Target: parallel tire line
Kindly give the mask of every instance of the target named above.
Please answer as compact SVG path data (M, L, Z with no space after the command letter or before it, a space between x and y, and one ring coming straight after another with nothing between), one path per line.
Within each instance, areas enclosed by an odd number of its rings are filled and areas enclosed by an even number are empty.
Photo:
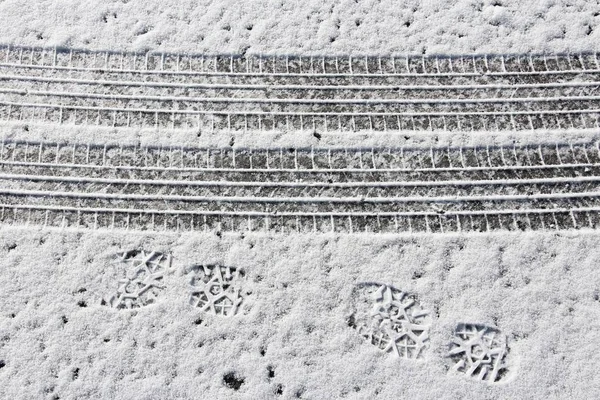
M194 187L231 187L280 188L395 188L418 187L473 186L501 186L577 184L600 182L600 176L555 177L547 178L492 179L482 180L475 179L471 180L429 181L396 181L346 182L317 182L305 181L297 182L275 181L200 181L183 179L179 180L144 179L116 178L104 178L80 176L35 175L23 174L10 174L0 173L0 180L64 183L69 183L121 185L177 186ZM278 174L276 169L269 171L273 174Z
M354 91L434 91L445 90L449 91L464 90L507 90L537 89L578 88L599 87L600 83L598 81L535 83L504 84L500 83L488 84L463 84L449 85L445 84L425 85L354 85L350 84L330 85L298 85L292 84L288 85L276 84L243 84L221 83L217 84L205 83L176 83L165 81L128 81L93 79L63 78L20 75L0 75L0 81L34 82L45 83L54 83L95 86L103 87L108 86L155 88L191 89L257 90L271 90L276 91L280 90L325 91L343 90Z
M584 109L531 110L505 111L469 111L435 112L318 112L258 111L254 110L234 111L204 110L185 109L145 108L105 107L71 105L55 103L23 103L11 101L0 101L0 106L65 110L71 110L130 114L137 113L152 115L158 114L162 115L215 116L231 117L235 116L286 117L294 118L307 117L362 117L366 118L371 117L407 117L444 117L448 118L457 117L487 117L536 116L558 116L588 114L600 114L600 108Z
M594 168L600 167L600 144L568 145L542 145L534 147L501 146L497 147L409 149L404 147L377 149L373 148L293 149L200 149L113 146L98 146L58 143L28 142L11 142L1 141L0 146L0 164L8 168L24 168L39 169L58 168L63 169L167 172L172 173L206 172L223 173L233 172L246 173L262 173L317 174L340 173L348 174L449 172L464 173L479 172L523 171Z
M580 102L595 102L600 101L600 96L565 96L545 97L471 98L448 98L444 99L432 98L419 98L411 99L401 98L395 99L373 98L328 99L284 98L256 98L212 97L163 96L110 94L75 92L43 91L6 88L0 87L0 94L10 94L22 96L69 98L80 99L95 99L115 101L134 101L188 103L263 104L319 105L400 105L419 104L423 105L452 104L470 104L535 103ZM71 108L70 104L61 104L66 108ZM245 111L239 111L242 115ZM535 113L536 109L530 112ZM429 113L425 115L435 115Z
M600 82L581 81L600 74L600 63L596 55L526 57L528 67L522 71L521 58L498 56L406 59L406 73L396 69L397 58L320 58L321 71L312 57L271 57L265 65L263 57L184 57L190 67L199 66L201 71L180 70L181 55L175 55L177 71L164 70L175 58L171 55L143 54L144 70L135 68L139 55L132 55L70 51L0 47L0 69L5 72L0 78L5 83L34 83L33 87L0 87L0 118L10 121L39 120L80 125L240 131L293 130L357 131L451 130L525 130L599 127L600 96L595 94ZM132 87L144 88L222 90L227 92L194 96L177 93L131 93ZM246 77L248 82L226 83L177 81L178 77L190 80L194 77ZM439 79L438 84L393 84L395 79L421 78ZM377 78L381 84L354 84L346 81L360 77ZM138 81L129 79L131 75L147 76L158 75L163 81ZM130 93L100 93L98 88L123 88ZM261 90L263 95L239 95L240 91ZM75 85L93 87L91 92L72 90ZM58 83L72 86L65 89L43 87ZM300 80L295 84L277 82L275 78ZM310 60L310 71L302 72L302 61ZM50 72L53 76L33 76L36 70ZM102 73L118 74L116 79L102 79ZM289 90L280 97L273 97L270 91ZM441 96L421 95L430 91L442 92ZM340 64L345 62L350 70L341 73ZM83 73L82 77L64 76L73 72ZM548 82L536 81L545 76L555 80ZM126 68L126 60L133 61L134 68ZM112 68L116 56L121 68ZM246 71L237 71L240 63L245 64ZM329 77L334 84L317 81ZM411 72L411 66L423 69L417 73ZM511 84L501 81L508 78L517 80ZM79 61L88 63L86 67L76 66ZM326 72L334 64L337 72ZM44 63L51 52L51 64ZM387 71L390 61L394 73ZM529 91L515 96L517 90ZM205 62L214 67L205 70ZM436 72L427 71L434 64ZM551 93L542 92L549 89L559 91ZM485 96L487 90L497 92ZM285 66L285 73L276 71ZM498 90L513 91L499 94ZM576 87L585 91L573 92ZM252 70L257 64L259 71Z
M9 223L65 228L145 230L186 231L228 231L237 232L244 231L325 233L332 232L412 233L488 231L501 230L522 230L595 229L600 228L600 207L585 207L542 209L510 209L494 211L452 211L441 214L434 212L379 212L375 213L345 212L297 212L207 211L97 208L0 204L0 219Z
M47 68L67 70L118 72L148 74L223 75L235 75L334 76L371 76L375 75L392 76L421 76L425 75L444 76L486 75L497 74L534 74L538 75L569 72L578 73L592 72L600 68L597 55L563 56L550 57L544 56L529 56L524 71L521 58L498 56L443 58L438 57L402 58L402 64L398 57L338 57L334 58L320 57L267 57L253 56L243 59L234 56L226 57L187 57L186 62L180 63L181 56L176 54L177 60L158 54L130 55L120 54L53 51L51 63L44 63L48 51L37 52L42 62L34 61L34 52L29 51L29 60L20 53L16 60L10 49L0 49L4 54L2 66L34 68ZM120 56L119 62L114 62L115 56ZM88 65L75 65L82 61ZM302 65L309 61L308 69ZM139 65L144 69L135 68ZM536 70L535 64L540 65Z
M437 150L404 152L401 148L383 153L403 159L388 158L386 162L402 165L413 162L415 166L431 163L431 167L411 168L333 168L341 174L366 173L375 180L378 174L401 171L415 175L410 180L337 182L323 180L333 171L322 167L315 170L264 168L191 168L187 170L204 174L211 171L221 174L222 181L190 180L179 176L186 168L100 165L18 161L30 158L34 149L39 161L48 150L59 159L61 144L3 142L0 154L4 171L0 173L0 179L11 184L0 190L3 206L0 219L6 223L26 223L48 226L70 226L82 228L196 230L249 230L321 232L339 231L404 232L430 232L485 230L600 228L600 209L597 205L600 193L596 186L600 179L597 163L589 161L591 157L600 157L598 146L591 145L480 149L480 160L475 149L461 148L450 151L443 148L442 155L466 156L469 166L455 167L435 167ZM81 158L80 152L103 157L103 163L128 153L127 148L72 146L65 147L74 160ZM281 163L298 163L298 157L318 155L332 157L332 150L296 149L291 153L280 151ZM141 168L160 175L160 171L171 171L176 179L134 179L128 174ZM355 155L376 157L375 149L333 150L333 158L349 159ZM510 154L517 160L525 155L530 165L495 165L491 162L504 162ZM157 152L172 161L184 156L184 149L169 149ZM447 171L449 180L420 180L424 173ZM244 180L244 174L260 171L264 175L259 182ZM325 175L307 175L308 181L289 181L290 177L307 174L325 173ZM53 175L56 165L69 169L70 175ZM238 150L238 158L251 158L254 151ZM139 148L129 155L132 162L144 151ZM432 192L406 192L412 188L431 188ZM140 192L158 184L159 193ZM567 170L579 171L574 176L559 176ZM551 175L531 176L534 171L548 171ZM225 192L205 190L211 188L230 188ZM245 193L238 191L245 188L262 190ZM96 171L101 175L87 176L85 171ZM210 151L197 150L211 159ZM573 158L574 163L562 163L566 158ZM386 192L371 192L385 187ZM487 159L490 165L479 165Z

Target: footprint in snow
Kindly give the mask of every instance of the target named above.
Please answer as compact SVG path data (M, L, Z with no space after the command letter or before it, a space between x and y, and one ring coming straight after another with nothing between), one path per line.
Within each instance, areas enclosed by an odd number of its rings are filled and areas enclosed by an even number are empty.
M228 266L212 265L196 265L189 268L191 274L190 281L190 304L201 309L201 311L216 315L229 317L237 314L244 300L244 296L241 289L241 284L245 274L243 270Z
M350 317L348 323L353 328L370 343L385 352L391 353L399 357L409 359L422 359L429 343L429 331L431 323L431 318L429 312L423 309L417 300L407 293L385 284L371 283L358 284L354 292L355 311Z
M130 309L143 307L155 303L162 293L164 289L164 276L171 266L171 256L158 252L147 252L143 250L134 250L117 254L117 261L126 265L126 276L118 282L119 284L116 292L102 303L114 308L119 309Z
M448 355L453 364L449 370L461 373L477 380L489 383L496 383L507 380L509 369L507 361L509 353L506 336L501 331L495 327L482 324L462 323L457 325L452 338Z

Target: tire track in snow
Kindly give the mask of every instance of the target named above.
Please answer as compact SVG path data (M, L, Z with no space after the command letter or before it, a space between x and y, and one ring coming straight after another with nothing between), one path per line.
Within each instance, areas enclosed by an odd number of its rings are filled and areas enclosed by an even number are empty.
M473 148L390 149L213 149L100 146L34 142L3 142L0 151L0 183L0 219L5 223L109 229L233 231L314 232L429 232L596 228L600 222L600 150L597 143L581 145L558 144L553 146Z
M41 121L61 124L166 129L191 129L214 132L306 131L313 132L407 131L430 130L459 131L486 130L585 129L599 126L600 102L597 92L600 85L600 65L596 54L549 56L483 56L444 58L440 57L330 57L192 56L177 54L136 54L0 47L0 121Z

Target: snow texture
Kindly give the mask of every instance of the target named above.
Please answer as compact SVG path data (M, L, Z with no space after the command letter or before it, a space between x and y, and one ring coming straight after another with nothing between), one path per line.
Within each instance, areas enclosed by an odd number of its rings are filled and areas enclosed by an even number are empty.
M152 233L43 229L2 225L0 237L0 399L334 399L338 398L481 399L592 399L600 392L596 368L600 360L600 276L596 268L600 254L600 235L594 231L414 235L328 234L305 235ZM441 55L555 53L598 51L600 6L586 0L529 2L513 0L395 1L148 1L4 0L0 2L0 44L124 51L159 51L196 54ZM411 132L404 134L328 134L319 139L310 133L288 132L234 135L236 146L252 148L279 147L407 146L411 147L564 143L585 143L599 140L597 129L524 132ZM357 287L368 282L399 290L428 312L428 338L417 359L383 351L357 329ZM233 137L184 131L97 128L18 123L1 125L0 136L7 139L79 142L97 144L228 147ZM156 271L157 264L131 263L126 254L168 256L169 266ZM117 301L132 290L137 301ZM384 327L395 326L386 316Z
M488 398L593 398L600 389L593 366L600 356L598 349L600 311L597 260L600 255L597 233L537 233L417 236L297 235L284 240L262 235L149 235L42 231L2 228L0 243L0 256L3 260L0 325L0 398L110 398L121 399L202 398L276 398L279 390L284 398ZM366 342L350 323L357 282L379 281L402 288L431 313L430 341L420 360L395 357ZM102 297L112 292L126 267L113 263L115 253L137 248L171 254L173 271L165 275L165 293L156 303L132 310L111 308L101 304ZM450 353L455 334L465 322L495 327L506 336L509 372L500 383L487 384L454 371ZM189 304L188 267L199 264L228 266L245 270L243 311L234 316L213 315Z
M508 0L403 1L381 0L303 1L201 0L167 1L125 0L90 3L73 0L45 0L32 3L24 0L6 0L0 3L0 39L9 44L119 50L161 50L169 52L275 54L315 54L336 55L359 54L440 54L566 52L595 51L600 38L600 6L587 0L552 0L530 1Z

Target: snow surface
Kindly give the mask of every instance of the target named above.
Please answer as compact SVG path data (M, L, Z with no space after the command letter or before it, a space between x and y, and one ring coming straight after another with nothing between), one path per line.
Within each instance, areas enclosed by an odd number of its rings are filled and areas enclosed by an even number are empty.
M116 0L90 3L76 0L5 0L0 3L0 41L6 44L137 51L156 50L201 53L310 54L338 55L357 54L443 54L557 52L596 51L600 37L600 5L586 0L550 0L530 1L508 0L399 1L385 0L342 0L278 1L228 0L176 1Z
M4 228L0 234L1 280L0 357L6 364L0 371L0 398L97 398L134 399L197 398L274 398L278 385L282 385L282 398L371 398L454 398L503 399L593 398L600 388L593 365L599 359L600 277L595 271L600 252L597 233L543 233L407 236L347 235L306 235L285 239L260 235L192 235L62 232ZM423 360L400 359L377 350L347 325L355 283L373 281L391 284L417 296L420 303L433 312L430 347ZM447 343L457 322L493 323L508 336L513 372L507 383L488 385L446 370ZM136 248L151 249L172 253L174 271L167 276L167 294L156 304L132 311L111 309L100 304L101 298L114 290L122 272L110 259L115 252ZM233 319L207 315L189 305L185 267L198 263L217 263L245 269L246 277L243 287L247 294L244 312ZM232 372L245 381L237 391L224 386L222 376ZM268 366L275 374L269 379Z
M180 234L57 230L0 226L0 398L29 399L193 399L332 398L489 399L591 399L600 392L596 368L600 360L600 274L596 273L600 250L600 235L594 231L415 235L302 235ZM600 6L588 1L404 1L194 1L110 1L90 3L73 0L26 1L0 0L0 42L8 44L136 51L157 50L198 53L313 54L393 54L550 53L598 50ZM430 345L423 360L398 359L367 343L348 323L355 284L367 281L389 284L415 295L423 307L433 311ZM576 132L472 133L411 133L402 137L387 134L325 135L319 143L310 135L252 135L236 137L236 146L414 146L595 141L597 131ZM447 345L457 324L464 322L495 324L509 339L511 374L505 383L490 385L448 371ZM167 286L157 304L130 311L111 309L100 302L115 291L125 271L111 260L115 253L134 249L165 252L173 255L173 271L165 277ZM96 143L227 146L230 137L136 130L90 129L35 125L3 124L2 137L30 140L75 140ZM214 262L246 270L244 312L232 318L210 316L189 305L187 266ZM227 386L223 379L229 373L244 381L237 391Z

